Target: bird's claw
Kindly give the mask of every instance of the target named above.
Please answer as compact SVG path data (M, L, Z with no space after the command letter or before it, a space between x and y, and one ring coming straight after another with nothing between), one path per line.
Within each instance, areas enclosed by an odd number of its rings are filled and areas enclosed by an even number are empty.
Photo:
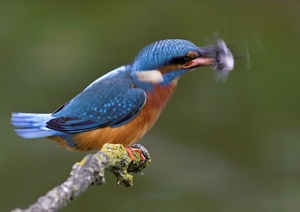
M129 148L131 151L133 158L131 163L128 168L128 172L133 172L135 173L140 172L150 164L151 160L150 154L149 153L147 149L143 146L139 144L135 144L130 147ZM127 151L128 153L128 147L127 149L126 147ZM136 160L136 156L137 158L139 160ZM129 153L130 157L132 156Z

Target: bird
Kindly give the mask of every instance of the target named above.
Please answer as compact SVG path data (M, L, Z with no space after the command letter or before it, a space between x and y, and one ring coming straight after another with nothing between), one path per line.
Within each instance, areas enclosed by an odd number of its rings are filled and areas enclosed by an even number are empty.
M20 136L26 139L41 138L46 137L55 141L62 147L72 151L83 151L100 150L105 143L120 144L128 148L139 141L154 125L176 89L179 79L182 75L196 68L205 66L222 67L222 71L229 71L233 69L233 65L232 56L226 46L224 41L220 40L218 44L213 47L199 47L190 41L182 39L167 39L154 42L141 49L131 64L124 65L111 71L97 79L88 86L80 93L52 113L23 113L13 112L11 118L11 123L16 127L15 132ZM222 60L221 53L226 55L226 61Z

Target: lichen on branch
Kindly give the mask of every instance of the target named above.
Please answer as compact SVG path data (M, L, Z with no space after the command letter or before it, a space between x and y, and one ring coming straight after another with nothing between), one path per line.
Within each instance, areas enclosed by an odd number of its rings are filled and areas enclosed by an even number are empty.
M128 154L126 148L120 144L105 144L100 151L94 154L89 154L83 158L80 162L75 163L72 168L69 178L65 182L49 191L47 194L39 198L36 203L32 204L28 209L15 209L13 212L50 211L56 211L59 209L64 207L75 199L92 185L101 185L105 183L104 170L114 173L117 178L117 185L123 184L128 187L133 185L133 177L129 172L140 172L150 164L151 160L149 153L144 147L138 144L134 145L134 148L140 149L146 159L143 161L139 153L133 152L135 158L132 160Z

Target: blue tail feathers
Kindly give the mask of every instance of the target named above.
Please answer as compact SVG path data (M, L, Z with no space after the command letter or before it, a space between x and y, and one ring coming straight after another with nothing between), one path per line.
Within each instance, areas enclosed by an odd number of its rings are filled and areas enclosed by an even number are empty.
M52 130L48 128L45 127L47 122L51 119L53 118L50 113L46 114L28 113L12 113L11 122L15 127L18 127L18 129L15 129L16 133L20 136L27 139L34 138L38 138L52 136L56 136L58 133L58 131Z

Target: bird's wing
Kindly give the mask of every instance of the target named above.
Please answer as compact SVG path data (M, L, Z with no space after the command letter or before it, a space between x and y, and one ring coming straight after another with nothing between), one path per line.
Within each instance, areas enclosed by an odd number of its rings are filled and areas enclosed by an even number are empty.
M56 111L52 115L54 118L47 122L46 128L47 127L51 129L69 133L75 133L87 131L99 128L108 127L106 126L115 127L120 126L132 120L139 112L143 107L146 101L146 95L144 91L140 89L132 87L132 83L131 79L124 77L114 77L112 78L103 79L91 85L69 102L62 106Z

